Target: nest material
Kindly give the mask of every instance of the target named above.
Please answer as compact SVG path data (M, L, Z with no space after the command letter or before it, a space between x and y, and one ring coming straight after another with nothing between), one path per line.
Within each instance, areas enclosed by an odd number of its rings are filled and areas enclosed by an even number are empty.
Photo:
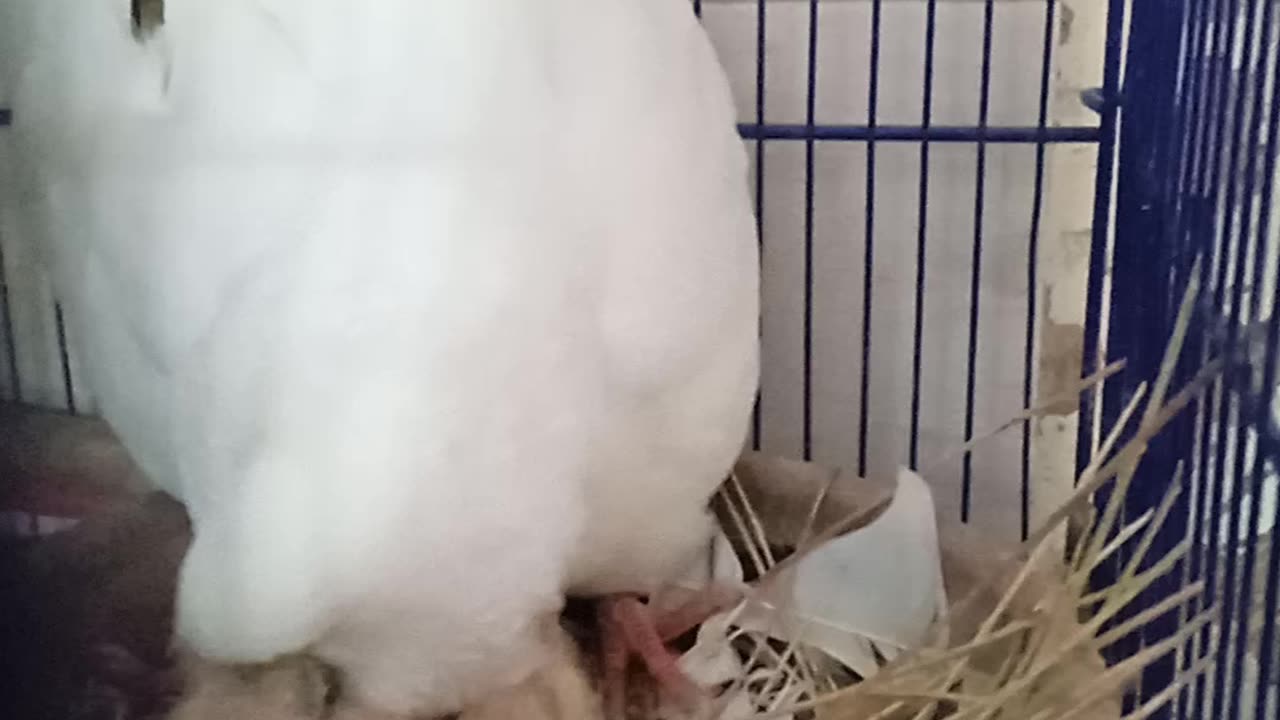
M1065 577L1042 558L1031 558L1024 549L997 543L966 526L939 521L939 538L945 587L949 596L958 599L945 622L950 648L964 648L981 634L997 636L994 641L978 643L955 659L967 662L955 681L945 681L957 662L938 662L945 656L941 649L924 650L885 664L881 675L850 686L825 701L819 697L808 703L820 718L860 720L876 717L891 719L915 717L932 699L950 694L996 693L1011 664L1034 654L1029 637L1037 631L1043 633L1041 649L1067 649L1053 664L1053 687L1043 684L1033 693L1063 695L1063 687L1086 688L1105 675L1106 665L1095 648L1069 639L1082 627ZM747 456L739 465L736 479L776 552L785 553L803 542L807 517L829 518L858 513L881 506L888 490L883 485L810 464ZM1097 704L1089 718L1120 718L1120 705L1111 692ZM1003 606L994 629L983 634L983 625ZM944 700L934 711L944 716L945 705L956 705ZM741 532L730 533L735 545L744 541ZM1032 717L1003 713L992 717Z
M1156 640L1108 667L1101 653L1170 611L1206 604L1200 584L1192 584L1145 608L1130 608L1133 600L1174 569L1190 548L1186 539L1160 557L1149 557L1155 538L1181 490L1181 476L1173 477L1163 503L1128 525L1121 526L1122 507L1134 474L1151 439L1222 371L1223 361L1210 362L1190 383L1171 395L1170 385L1199 287L1194 280L1188 287L1159 375L1150 386L1142 385L1079 481L1077 493L1022 546L1004 547L965 527L939 520L939 538L945 586L953 605L933 633L934 641L885 663L878 674L863 680L845 677L835 689L811 686L789 694L779 689L771 697L800 698L799 702L758 701L768 709L759 716L811 716L826 720L1063 720L1147 717L1171 700L1182 686L1206 669L1211 652L1178 665L1181 672L1168 687L1122 717L1121 698L1152 663L1179 652L1214 617L1212 608L1190 614L1173 636ZM771 553L747 547L762 538L774 555L800 547L843 517L861 516L864 523L884 504L887 488L810 464L746 456L719 504L722 523L741 555ZM1125 560L1116 580L1104 589L1089 586L1094 569L1122 554ZM1054 557L1051 537L1074 521L1067 559ZM1094 493L1110 483L1112 492L1105 508L1094 512ZM787 650L798 664L813 664L802 647ZM1135 418L1138 424L1129 441L1117 448L1118 439ZM804 684L803 671L781 679L781 684Z

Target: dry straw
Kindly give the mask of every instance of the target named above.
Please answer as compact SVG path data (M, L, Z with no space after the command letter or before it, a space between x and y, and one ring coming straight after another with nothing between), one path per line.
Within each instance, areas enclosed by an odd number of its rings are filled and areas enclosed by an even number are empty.
M878 674L861 680L813 649L766 640L763 635L736 630L729 636L746 659L748 674L722 696L747 695L755 717L814 717L824 720L1072 720L1149 717L1206 668L1206 659L1179 664L1173 683L1122 716L1120 699L1152 663L1181 651L1214 617L1214 608L1197 608L1172 636L1149 643L1108 666L1101 657L1104 650L1170 611L1203 605L1202 584L1193 583L1126 617L1121 612L1189 554L1188 539L1153 558L1152 547L1183 486L1180 467L1160 504L1133 522L1121 525L1123 501L1150 441L1222 371L1223 360L1212 361L1176 393L1169 390L1199 289L1194 270L1157 378L1139 388L1081 476L1074 495L1020 546L1000 547L962 526L938 523L944 583L952 603L924 645L884 662ZM716 500L718 515L745 567L755 571L754 593L766 592L781 569L828 539L872 520L891 494L884 487L814 465L747 455ZM1123 548L1125 557L1114 583L1100 589L1089 585L1093 571ZM1109 483L1113 491L1101 512L1094 509L1095 492ZM1056 540L1070 523L1074 539L1063 558ZM1114 363L1075 390L1103 380L1122 366ZM1117 441L1136 420L1136 428L1121 447Z

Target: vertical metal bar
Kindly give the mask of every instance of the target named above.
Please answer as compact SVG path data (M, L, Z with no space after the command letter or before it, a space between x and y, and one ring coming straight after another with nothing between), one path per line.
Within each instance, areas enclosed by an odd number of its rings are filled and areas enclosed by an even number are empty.
M1212 467L1212 450L1213 422L1222 399L1220 392L1212 392L1212 387L1204 396L1204 418L1199 439L1199 463L1203 480L1203 489L1196 512L1203 520L1196 528L1197 544L1201 546L1199 576L1204 584L1204 605L1209 606L1215 603L1217 564L1216 554L1217 542L1217 507L1221 502L1218 482ZM1203 710L1209 687L1207 672L1196 677L1196 700L1193 705ZM1199 650L1204 655L1211 651L1211 628L1204 628L1197 639ZM1209 264L1206 257L1204 264Z
M1243 84L1232 96L1230 86L1234 79L1231 73L1232 58L1237 46L1236 20L1240 9L1239 0L1230 0L1223 21L1225 33L1224 54L1220 61L1218 79L1220 86L1220 121L1216 127L1214 163L1210 191L1215 200L1213 204L1216 220L1213 240L1220 250L1214 308L1223 308L1228 301L1230 310L1225 330L1227 347L1233 347L1238 338L1244 261L1247 252L1245 236L1232 232L1238 178L1239 134L1243 120ZM1222 492L1221 486L1227 470L1227 445L1232 435L1236 436L1239 451L1240 413L1229 384L1219 383L1221 398L1215 431L1215 459L1219 476L1213 520L1220 523L1225 512L1228 520L1223 547L1214 553L1214 560L1222 563L1222 596L1217 653L1213 677L1212 717L1223 717L1229 685L1238 692L1239 673L1228 662L1235 620L1234 607L1236 595L1235 579L1239 516L1240 488L1243 479L1239 452L1233 454L1231 472L1232 483L1228 492ZM1236 272L1230 278L1228 273L1233 259ZM1245 32L1253 30L1250 21ZM1211 544L1219 539L1212 536Z
M1152 150L1160 169L1152 193L1156 200L1162 216L1162 246L1166 247L1168 262L1162 266L1168 274L1164 286L1164 302L1167 308L1177 307L1182 299L1182 285L1177 279L1186 263L1182 249L1175 240L1176 232L1172 223L1174 203L1171 193L1181 164L1181 156L1176 153L1179 111L1181 104L1181 70L1185 61L1183 14L1172 8L1165 8L1152 26L1156 35L1169 50L1167 65L1161 72L1161 81L1163 115L1151 130L1155 141ZM1177 381L1184 379L1186 363L1180 363L1174 377ZM1164 6L1180 0L1160 0ZM1179 426L1185 424L1184 415L1179 418Z
M1213 199L1212 206L1215 216L1213 243L1220 250L1218 263L1214 268L1216 277L1214 303L1216 307L1222 308L1227 299L1227 273L1229 245L1229 236L1226 223L1217 222L1216 214L1224 210L1220 203L1222 197L1224 161L1223 149L1233 147L1233 138L1227 135L1231 94L1230 90L1231 78L1230 72L1231 57L1236 41L1236 29L1234 19L1238 12L1239 0L1228 0L1219 9L1216 28L1218 37L1214 48L1218 51L1212 84L1211 111L1215 113L1211 143L1206 150L1208 167L1208 184L1202 190Z
M1183 14L1183 35L1187 40L1181 55L1182 69L1172 137L1177 146L1171 149L1171 155L1179 159L1179 171L1170 176L1171 187L1167 191L1173 204L1173 218L1172 227L1180 247L1184 253L1190 252L1188 237L1183 223L1194 165L1192 155L1195 145L1193 139L1201 125L1204 87L1200 81L1203 75L1207 3L1182 0Z
M20 403L23 398L21 379L18 366L17 347L13 319L10 290L7 278L7 270L5 254L2 245L0 245L0 321L2 321L9 380L13 400Z
M1275 94L1275 90L1280 88L1280 54L1273 31L1276 18L1274 2L1264 2L1261 36L1254 80L1252 116L1256 124L1261 124L1262 110L1267 109L1265 141L1266 151L1263 159L1262 186L1257 194L1259 215L1256 231L1255 259L1251 281L1252 295L1251 321L1261 321L1267 314L1262 291L1266 266L1267 250L1273 239L1271 229L1275 220L1271 200L1280 149L1280 94ZM1253 186L1257 178L1257 149L1260 126L1252 128L1246 172L1246 195L1252 201L1255 196ZM1273 393L1275 385L1264 382L1261 389L1268 393ZM1260 421L1268 418L1259 406L1254 418ZM1267 79L1272 80L1273 96L1267 97ZM1270 309L1273 314L1280 310L1280 303L1274 303ZM1266 72L1269 62L1271 66L1270 77ZM1255 423L1256 428L1267 425ZM1257 457L1263 457L1265 453L1259 452Z
M1213 131L1218 115L1215 111L1219 106L1221 87L1214 82L1217 68L1215 56L1222 51L1224 27L1222 15L1229 0L1208 0L1199 6L1204 19L1205 31L1202 43L1205 62L1201 72L1204 77L1203 87L1199 99L1199 115L1193 140L1192 160L1195 183L1188 191L1194 196L1203 196L1209 192L1209 184ZM1206 266L1213 259L1206 257Z
M7 278L7 265L3 246L0 242L0 323L2 323L10 385L12 389L12 400L22 402L21 380L18 367L16 346L10 290ZM11 112L5 108L0 108L0 128L7 128L12 122Z
M1102 95L1103 102L1100 108L1099 138L1092 224L1092 235L1086 293L1085 332L1082 352L1083 367L1086 374L1094 372L1100 364L1105 339L1102 334L1102 310L1104 302L1105 276L1109 267L1108 247L1112 189L1116 181L1118 102L1126 5L1125 0L1108 0ZM1080 422L1077 437L1077 467L1082 471L1091 461L1094 423L1107 408L1106 398L1089 392L1084 396L1079 414ZM1103 566L1094 575L1114 574L1114 570ZM1106 493L1100 491L1097 495L1100 502L1106 502ZM1120 383L1115 381L1105 387L1109 390Z
M1027 310L1025 326L1024 367L1022 394L1022 407L1031 407L1033 384L1035 340L1038 306L1038 254L1044 191L1046 152L1046 142L1040 141L1035 146L1035 169L1030 229L1028 241L1027 292ZM1046 0L1044 18L1037 118L1037 129L1048 127L1048 113L1053 52L1053 41L1057 7L1056 0ZM1030 472L1031 420L1022 422L1020 461L1020 538L1025 541L1030 535Z
M910 412L910 429L908 466L914 469L918 466L920 429L919 420L921 398L924 303L926 272L927 217L929 178L929 156L930 144L927 139L921 142L919 187L918 198L918 221L916 283L914 302L912 385ZM936 0L928 0L926 14L925 54L921 127L927 130L932 124L932 112L936 30Z
M1280 639L1277 635L1277 618L1280 614L1280 536L1280 501L1273 507L1273 532L1268 567L1266 575L1263 608L1264 612L1259 645L1259 682L1255 692L1256 718L1277 717L1280 713L1280 690L1277 690L1277 706L1271 714L1267 713L1268 680L1280 662ZM1280 284L1277 284L1277 295L1270 320L1266 343L1266 358L1274 360L1280 352ZM1274 390L1277 380L1275 376L1276 362L1268 362L1265 387ZM1259 413L1269 412L1270 403L1260 403L1258 407Z
M1098 370L1098 354L1101 343L1101 318L1103 282L1108 267L1107 246L1117 139L1116 135L1118 108L1114 101L1118 97L1126 0L1108 0L1107 21L1104 55L1103 95L1105 104L1100 113L1095 194L1092 222L1092 236L1086 294L1085 329L1083 347L1083 363L1086 375ZM1100 410L1087 393L1081 407L1077 446L1077 467L1082 470L1089 464L1092 443L1091 416Z
M63 385L65 407L72 415L77 413L73 380L71 370L70 352L68 343L63 310L60 303L55 302L54 309L56 332Z
M757 0L756 57L756 86L755 120L758 126L765 125L766 85L767 0ZM755 141L756 166L755 171L755 207L757 240L761 264L765 249L764 228L765 140L761 138ZM758 452L762 446L762 400L764 387L758 389L752 417L752 448ZM766 280L762 275L760 280L762 297L764 296L763 285Z
M873 285L875 230L874 216L876 175L876 140L869 139L866 148L866 193L865 202L862 334L858 454L858 473L865 478L867 471L869 404L868 396L869 390L872 333L871 329L873 298ZM880 35L882 24L882 0L872 0L868 98L868 126L874 130L878 122L878 100L880 57Z
M1265 596L1263 601L1264 615L1259 647L1259 677L1262 681L1258 683L1255 693L1255 699L1258 718L1277 717L1280 713L1280 699L1268 714L1268 687L1273 687L1266 680L1274 674L1274 669L1280 662L1280 637L1277 637L1277 613L1264 610L1280 607L1280 548L1273 536L1270 561L1268 565ZM1273 514L1273 527L1280 527L1280 503L1278 503ZM1278 350L1273 332L1269 346L1269 352L1274 353Z
M1208 0L1194 4L1193 57L1200 60L1193 69L1196 86L1189 123L1187 167L1179 194L1178 219L1184 228L1184 246L1203 253L1201 271L1202 289L1210 289L1211 268L1214 261L1212 244L1196 238L1212 237L1213 206L1208 192L1211 130L1215 121L1213 102L1216 89L1213 81L1214 53L1220 46L1221 10L1225 0ZM1202 413L1196 475L1199 479L1200 491L1197 499L1194 548L1191 558L1193 578L1204 583L1203 605L1213 605L1217 564L1217 517L1215 509L1219 503L1220 483L1216 482L1212 464L1214 419L1222 399L1220 386L1214 386L1197 403L1198 412ZM1204 710L1210 685L1206 673L1195 678L1191 704L1197 713ZM1211 646L1211 629L1206 626L1195 639L1199 654L1208 654ZM1202 344L1200 360L1207 363L1214 350L1208 342Z
M816 124L817 52L819 10L818 0L809 0L809 24L807 70L806 126L810 133L805 142L804 258L804 279L803 374L803 407L802 456L804 460L812 460L813 401L812 368L814 282L814 236L815 152L815 139L812 132Z
M966 442L972 439L974 429L976 372L980 310L980 289L986 180L987 145L984 139L977 143L974 202L974 220L970 278L966 382L964 421L964 435ZM984 0L983 37L978 125L984 132L989 120L992 49L992 31L994 12L994 0ZM968 523L971 512L972 486L972 453L966 452L962 459L962 484L961 521Z

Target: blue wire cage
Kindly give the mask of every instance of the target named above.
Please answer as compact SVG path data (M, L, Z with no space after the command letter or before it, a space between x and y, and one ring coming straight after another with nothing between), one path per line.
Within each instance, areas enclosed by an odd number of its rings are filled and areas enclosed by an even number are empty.
M804 119L791 125L766 121L769 15L784 3L757 2L755 116L740 129L756 147L756 179L764 254L779 241L763 224L767 142L798 142L804 145L804 277L800 454L814 456L814 252L815 158L826 144L845 141L864 144L863 248L862 281L861 356L857 464L864 473L868 465L868 385L872 376L872 309L877 210L895 200L917 208L910 364L910 427L905 462L920 464L926 274L940 271L928 261L931 153L942 142L973 145L971 252L966 272L969 280L962 437L974 436L979 336L988 164L992 145L1021 144L1034 148L1033 190L1027 207L1025 324L1022 401L1032 404L1038 314L1036 285L1048 148L1055 144L1095 143L1097 155L1082 354L1084 372L1097 371L1103 358L1127 358L1127 372L1082 406L1081 416L1111 428L1141 382L1157 374L1189 276L1199 268L1202 295L1176 380L1186 383L1210 357L1232 357L1226 375L1156 440L1131 489L1125 512L1132 520L1157 506L1180 467L1193 492L1182 495L1154 545L1164 551L1190 540L1188 559L1141 596L1130 616L1193 582L1205 583L1205 598L1162 617L1114 648L1117 657L1167 637L1199 607L1216 602L1219 620L1186 647L1149 668L1139 690L1126 699L1129 711L1160 695L1179 674L1206 658L1212 668L1156 712L1156 716L1186 718L1268 718L1280 716L1280 657L1278 580L1280 557L1270 541L1280 515L1274 497L1280 459L1274 402L1280 333L1276 275L1280 226L1272 217L1280 101L1274 94L1280 72L1280 31L1274 3L1260 0L1154 0L1132 4L1111 0L1106 4L1101 85L1081 92L1078 101L1097 113L1096 125L1064 125L1050 120L1055 40L1075 13L1070 3L1039 1L1042 37L1035 125L995 125L990 119L997 2L983 0L975 124L936 125L937 43L950 28L938 19L946 3L924 0L918 125L884 124L879 116L885 16L894 3L868 0L867 63L838 73L866 72L866 114L861 123L820 123L816 110L821 81L832 74L819 60L826 2L809 0ZM877 147L910 143L920 166L915 198L877 195ZM1020 438L1021 533L1029 526L1030 423ZM959 514L968 521L976 481L969 457L962 461ZM1077 467L1087 465L1095 423L1079 424ZM1123 555L1099 571L1100 580L1113 579ZM768 428L757 422L756 443L767 443ZM1240 363L1240 354L1265 361Z
M931 447L932 387L955 388L947 437L965 439L1045 394L1046 304L1042 261L1062 240L1045 226L1057 148L1087 148L1093 161L1091 217L1080 218L1088 279L1080 294L1081 331L1074 345L1075 377L1097 370L1103 358L1127 358L1128 368L1098 395L1086 395L1071 433L1077 457L1066 474L1087 464L1098 426L1111 427L1141 382L1156 375L1189 276L1197 267L1203 289L1176 381L1185 382L1210 358L1229 355L1228 371L1154 442L1126 501L1131 519L1158 505L1180 465L1188 486L1156 541L1156 554L1190 540L1188 559L1148 591L1130 612L1138 612L1192 582L1205 583L1205 599L1170 612L1115 649L1122 653L1166 637L1202 605L1214 602L1220 619L1177 653L1150 668L1128 704L1137 708L1206 656L1212 668L1157 711L1158 718L1280 718L1280 556L1270 541L1280 520L1274 500L1280 441L1273 404L1280 340L1279 284L1280 218L1272 218L1280 114L1280 28L1274 2L1259 0L1022 0L693 0L730 69L752 158L766 285L766 371L754 427L755 446L809 458L843 461L868 474L884 464L926 465ZM23 306L10 289L19 282L10 257L1 264L6 396L88 411L93 405L75 376L74 353L55 304L44 303L49 351L42 361L24 357ZM949 508L967 522L991 506L1014 536L1026 538L1034 521L1037 424L1028 420L1005 449L1000 472L977 455L957 459ZM1069 32L1079 33L1086 9L1098 17L1097 87L1066 88L1058 77ZM897 382L901 428L877 431L876 391ZM1011 66L1024 73L1016 114L1001 110ZM1012 311L984 290L993 282L1012 283L1019 297ZM940 316L934 282L941 276L961 289ZM775 196L791 197L796 225L780 228ZM54 389L44 394L22 370L38 365ZM961 84L949 73L959 52L973 70ZM827 301L824 286L856 294L856 303ZM875 351L896 342L902 361L885 364ZM856 98L832 112L829 87ZM953 325L953 340L934 341L929 327ZM987 408L997 384L1010 394L1004 406ZM842 208L834 235L823 218L833 204ZM1064 102L1090 111L1058 117L1053 107ZM998 348L984 332L995 323L1006 329ZM983 494L997 479L1003 487L997 503ZM851 415L830 427L836 401ZM959 239L939 258L940 234ZM905 277L903 294L886 290L897 275ZM848 350L834 360L822 348L833 344ZM974 42L959 51L953 39L964 33ZM964 206L939 218L939 204ZM1118 566L1104 566L1099 580L1114 576ZM782 36L792 38L792 53L777 45ZM856 162L833 161L853 148Z
M1274 3L1236 0L1136 2L1123 35L1125 3L1110 2L1105 85L1097 95L1102 117L1100 143L1116 163L1098 171L1096 217L1100 229L1114 187L1114 247L1109 259L1101 236L1095 236L1092 250L1087 341L1092 348L1105 341L1112 355L1129 357L1138 374L1152 375L1159 363L1160 339L1168 336L1180 297L1197 258L1204 299L1193 322L1190 351L1179 371L1185 381L1207 358L1242 353L1265 357L1264 363L1228 363L1227 373L1156 444L1130 495L1131 513L1153 507L1179 464L1187 471L1194 491L1177 506L1160 542L1169 548L1187 538L1193 543L1186 564L1143 599L1147 605L1184 583L1204 581L1207 600L1218 604L1219 622L1183 652L1181 669L1173 657L1149 670L1143 688L1149 697L1204 653L1212 654L1212 669L1182 693L1168 713L1181 718L1277 717L1277 575L1280 559L1258 533L1261 526L1275 527L1277 506L1264 502L1277 469L1274 405L1279 314L1276 310L1276 247L1280 239L1272 212L1280 107L1275 97L1278 35ZM1098 410L1113 420L1134 387L1132 381L1109 386ZM1172 632L1184 616L1173 612L1147 629L1146 643ZM1109 261L1112 280L1108 298L1100 280ZM1239 349L1246 333L1250 349Z

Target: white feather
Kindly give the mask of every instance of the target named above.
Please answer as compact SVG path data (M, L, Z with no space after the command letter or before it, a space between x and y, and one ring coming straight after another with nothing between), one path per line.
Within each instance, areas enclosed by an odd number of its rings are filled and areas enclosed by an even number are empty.
M131 34L127 0L9 0L0 19L0 62L14 104L14 172L24 231L44 249L104 414L153 481L184 499L195 523L195 541L181 571L178 635L207 658L252 662L307 647L346 670L357 693L382 709L435 715L524 677L548 655L533 628L570 591L648 590L679 572L711 530L704 505L742 447L757 377L757 258L743 150L724 76L685 0L219 0L168 0L165 26L143 43Z

